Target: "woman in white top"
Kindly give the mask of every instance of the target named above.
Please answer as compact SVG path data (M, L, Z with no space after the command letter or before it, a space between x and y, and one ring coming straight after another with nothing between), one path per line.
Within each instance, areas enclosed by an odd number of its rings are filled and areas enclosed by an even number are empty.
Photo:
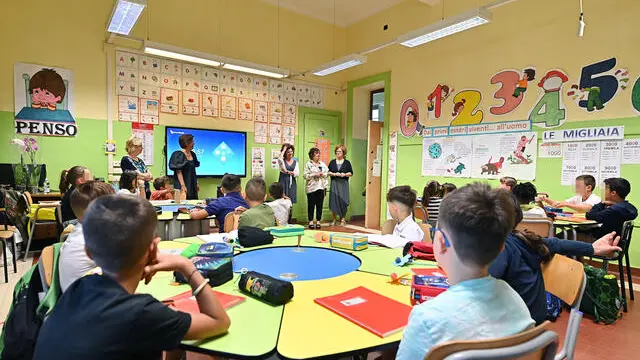
M322 215L323 202L325 195L325 191L328 184L328 169L327 165L320 161L320 150L314 147L310 149L309 154L310 159L305 165L303 174L306 181L306 187L305 187L308 203L308 209L309 229L320 229L320 222ZM316 214L315 220L315 224L313 223L314 217L314 209Z
M144 181L138 181L138 174L131 172L125 172L121 174L119 182L119 191L116 193L119 195L140 196L141 197L146 198Z

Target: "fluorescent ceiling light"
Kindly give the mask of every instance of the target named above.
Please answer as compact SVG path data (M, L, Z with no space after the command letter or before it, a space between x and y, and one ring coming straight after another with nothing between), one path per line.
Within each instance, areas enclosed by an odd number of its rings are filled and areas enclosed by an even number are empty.
M477 8L472 11L458 15L454 17L445 19L437 23L429 25L420 29L412 31L398 38L397 42L407 47L415 47L426 43L432 41L488 23L491 19L491 13L481 8Z
M129 35L129 34L136 23L147 3L147 0L118 0L114 7L107 30L109 32L125 35Z
M274 78L284 78L289 75L289 71L282 69L259 64L255 64L243 61L231 59L225 59L222 68L225 69L248 73L263 76Z
M216 67L220 66L221 62L215 57L209 54L192 50L177 47L169 45L145 41L144 48L145 53L173 59Z
M352 54L325 64L312 71L313 74L319 76L325 76L331 74L365 63L367 60L366 56L356 54Z

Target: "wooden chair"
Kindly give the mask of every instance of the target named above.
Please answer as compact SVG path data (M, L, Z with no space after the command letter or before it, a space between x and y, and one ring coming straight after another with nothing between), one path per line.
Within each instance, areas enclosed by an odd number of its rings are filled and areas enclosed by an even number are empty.
M416 204L413 209L413 213L415 218L422 220L423 223L426 223L428 220L428 211L420 204Z
M542 265L542 273L546 290L571 306L571 311L564 340L562 350L555 356L555 360L564 359L572 360L574 355L582 314L579 310L581 302L586 286L586 278L583 265L579 262L556 253L550 261Z
M3 259L4 271L5 282L8 283L8 261L7 254L6 250L8 249L7 244L11 242L13 253L12 260L14 271L14 273L17 273L17 263L16 263L18 255L16 250L16 246L14 234L14 231L10 229L5 225L5 230L0 230L0 245Z
M393 231L396 225L397 225L397 221L393 220L394 219L389 219L384 223L382 227L381 232L382 235L386 235L393 234Z
M436 346L426 355L425 360L498 359L539 359L550 360L554 358L558 345L558 335L554 332L546 329L551 322L545 321L541 325L512 336L494 339L452 341L443 343Z
M39 203L34 213L29 222L28 230L29 236L25 250L23 261L27 261L26 260L35 231L37 226L50 225L56 225L56 237L58 241L62 225L62 215L60 202L52 202L50 203ZM31 215L31 207L33 204L31 196L29 192L23 193L23 198L27 206L27 213ZM45 219L39 218L38 216L43 209L43 213L50 210L48 209L53 209L54 213L54 219L49 218Z
M554 237L554 231L553 220L549 218L544 219L540 218L524 218L516 227L517 230L527 230L536 234L544 238Z
M239 215L234 213L235 212L230 212L232 213L228 213L225 217L224 224L224 232L227 233L238 229L239 219Z
M54 270L54 251L53 246L46 246L42 251L40 257L38 261L38 266L44 292L46 293L51 286Z

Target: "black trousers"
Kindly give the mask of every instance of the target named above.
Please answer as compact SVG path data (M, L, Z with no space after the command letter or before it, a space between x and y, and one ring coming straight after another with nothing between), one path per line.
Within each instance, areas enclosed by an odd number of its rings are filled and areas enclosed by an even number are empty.
M321 189L311 193L307 193L308 207L308 216L309 222L313 220L314 210L315 208L316 216L316 220L320 221L322 216L322 212L323 202L325 195L325 190Z

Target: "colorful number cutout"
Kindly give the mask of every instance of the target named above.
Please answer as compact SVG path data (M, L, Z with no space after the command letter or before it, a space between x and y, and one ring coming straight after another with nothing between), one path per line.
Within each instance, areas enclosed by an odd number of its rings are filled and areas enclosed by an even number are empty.
M633 87L631 96L632 106L633 110L638 114L640 114L640 76L636 81Z
M481 92L477 90L463 90L456 94L453 100L454 104L453 112L452 113L453 119L450 125L453 126L480 124L483 119L483 111L477 109L481 102L482 98Z
M539 81L538 85L543 91L542 95L530 113L529 118L533 124L544 127L556 127L562 124L566 117L566 111L561 99L560 93L564 84L568 79L567 75L563 72L559 70L551 70Z
M427 113L429 114L429 118L433 120L440 118L442 111L442 104L449 96L454 90L447 85L438 84L434 91L428 95L427 100Z
M616 77L612 75L607 75L595 76L611 70L615 67L617 61L616 58L612 58L603 61L585 66L582 70L579 86L582 89L590 89L599 88L599 93L591 91L588 92L588 99L579 101L578 105L588 110L594 107L598 108L612 99L615 95L618 88L618 81Z
M503 100L503 104L499 106L494 106L490 108L490 113L496 115L504 115L514 110L519 106L524 98L524 92L521 96L515 97L513 96L517 83L520 79L520 73L513 70L506 70L494 75L491 79L491 84L500 84L501 86L494 94L494 98Z

